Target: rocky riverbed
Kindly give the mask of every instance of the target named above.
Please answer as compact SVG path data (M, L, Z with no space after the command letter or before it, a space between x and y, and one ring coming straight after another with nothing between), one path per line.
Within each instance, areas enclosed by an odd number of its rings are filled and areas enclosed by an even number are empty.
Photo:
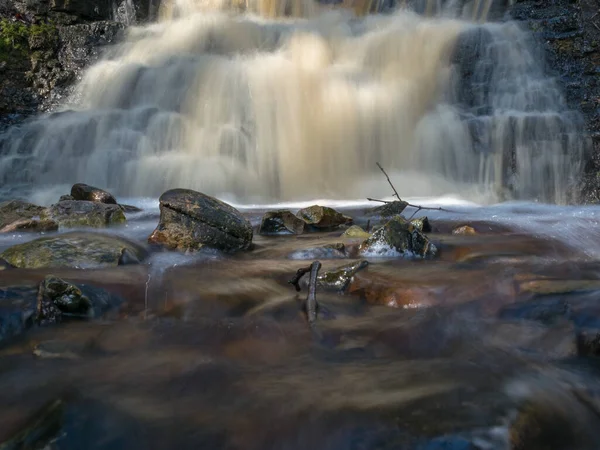
M11 231L2 235L3 268L0 272L0 384L8 388L0 391L0 448L111 449L118 448L351 449L598 449L598 365L600 266L582 243L584 235L592 242L595 219L564 218L579 237L541 232L554 226L540 219L538 230L528 231L502 213L478 219L464 211L427 211L430 220L409 222L393 212L394 208L288 208L289 213L259 209L237 209L193 191L174 190L161 197L161 210L125 211L126 222L100 228L59 226L58 231ZM317 277L315 319L309 322L308 273L293 287L288 281L317 259L322 266ZM13 255L26 253L36 246L44 258L30 254L34 268L14 268L27 265ZM530 213L531 207L514 205L509 216L514 219ZM59 251L62 264L52 264L52 251ZM168 240L148 239L158 229ZM415 211L400 205L406 219ZM273 228L274 216L282 220Z

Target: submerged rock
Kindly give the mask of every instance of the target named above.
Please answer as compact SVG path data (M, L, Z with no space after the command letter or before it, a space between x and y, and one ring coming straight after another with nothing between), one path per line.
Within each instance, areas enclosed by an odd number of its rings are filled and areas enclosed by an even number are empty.
M10 286L0 288L0 342L6 339L19 335L34 325L35 313L36 315L37 291L35 287Z
M340 243L330 244L319 247L309 248L295 251L289 255L289 258L294 259L306 260L325 259L341 259L347 257L345 244Z
M27 231L49 231L57 229L57 224L49 220L44 220L40 217L46 212L46 208L19 200L6 201L0 204L0 232Z
M341 237L348 238L359 238L364 239L368 238L372 235L371 234L360 227L361 226L355 225L353 225L347 229L342 235Z
M361 244L359 251L362 255L369 256L398 256L398 254L407 257L434 257L437 253L437 249L434 244L413 225L400 216L396 216L376 231L375 231L371 237Z
M98 188L85 184L81 183L77 183L72 186L71 191L71 195L74 200L87 201L108 204L118 204L114 196L108 192Z
M366 212L366 216L373 216L385 218L389 218L394 216L399 215L408 207L408 203L404 201L401 200L397 201L388 202L380 206L371 209Z
M88 317L92 311L92 304L89 298L87 298L77 286L52 275L48 275L39 286L38 303L38 310L37 321L42 324L58 322L62 314L65 314L80 317Z
M160 220L157 227L148 239L149 243L162 245L167 248L185 251L197 250L205 246L228 252L248 249L251 245L253 233L251 224L240 212L231 206L213 197L192 190L182 189L174 189L166 192L160 197Z
M53 220L57 222L61 228L90 227L97 228L101 228L113 225L122 224L126 222L125 215L119 206L115 204L107 204L89 201L62 201L46 209L42 218Z
M463 225L465 226L460 226L453 229L452 234L457 235L473 235L477 234L474 228L470 227L471 226Z
M349 217L342 214L332 208L315 205L299 210L297 216L307 224L319 230L329 230L338 228L341 225L351 224L353 220Z
M117 266L121 257L123 250L126 249L137 257L141 262L147 255L146 251L140 246L123 238L99 233L72 232L54 236L41 238L11 247L3 252L0 257L16 267L25 268L60 267L87 268L110 267Z
M368 266L368 261L364 260L351 263L320 274L317 279L319 286L326 288L338 290L345 290L352 280L353 276L360 270Z
M263 217L259 231L260 235L288 234L301 234L304 232L305 222L291 213L289 210L279 210L267 212Z

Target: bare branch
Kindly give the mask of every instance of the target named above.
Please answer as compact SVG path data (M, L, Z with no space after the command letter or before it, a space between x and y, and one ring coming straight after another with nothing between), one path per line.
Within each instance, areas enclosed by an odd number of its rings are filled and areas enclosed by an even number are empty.
M380 200L379 199L367 198L368 201L384 203L391 203L390 201Z
M388 182L390 185L394 193L394 195L399 199L397 200L401 200L398 193L392 183L388 175L378 161L376 164L386 177Z
M311 270L312 265L307 267L298 269L295 275L292 279L288 281L288 283L293 285L298 293L299 291L300 293L301 289L299 283L302 278L305 274L310 272Z
M311 266L309 284L308 289L308 293L305 306L306 308L307 319L310 325L311 324L316 321L317 315L317 310L318 306L316 298L316 293L317 281L318 273L321 267L321 263L318 261L314 261Z

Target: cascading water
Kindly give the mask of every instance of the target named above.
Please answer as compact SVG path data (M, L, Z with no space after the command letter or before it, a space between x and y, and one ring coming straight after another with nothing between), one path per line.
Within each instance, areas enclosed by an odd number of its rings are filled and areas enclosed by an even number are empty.
M439 195L453 192L481 199L482 194L493 200L503 195L563 203L579 174L583 144L578 115L569 112L558 86L544 74L528 35L513 23L477 24L489 11L492 1L425 1L422 6L434 17L423 17L401 7L392 13L356 17L349 9L288 0L180 0L162 5L161 22L144 27L130 27L126 39L86 72L70 104L62 111L10 131L0 138L0 179L5 186L29 182L38 186L82 182L106 187L124 196L157 196L170 187L186 187L217 195L234 195L239 201L292 200L329 197L343 199L387 194L387 187L374 162L394 173L396 187L405 196ZM385 4L368 1L352 4L358 13L385 9ZM462 19L447 17L457 13Z

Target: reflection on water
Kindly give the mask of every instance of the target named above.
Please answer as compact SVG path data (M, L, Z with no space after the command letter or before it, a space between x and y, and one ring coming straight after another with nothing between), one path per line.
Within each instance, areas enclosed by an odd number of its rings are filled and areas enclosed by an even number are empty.
M594 257L596 208L570 208L530 204L505 204L482 208L446 200L447 212L428 211L434 231L430 235L442 255L435 261L375 259L356 275L345 294L318 289L319 312L315 328L308 327L301 306L307 291L297 293L287 282L305 262L288 257L296 251L343 241L349 248L355 243L334 232L288 237L256 237L253 251L231 257L209 252L192 255L155 253L146 264L99 270L56 269L52 273L67 280L102 287L125 299L119 310L102 320L33 329L20 337L0 342L0 384L11 388L0 390L0 443L21 429L32 440L48 443L45 433L54 436L47 449L156 449L167 448L264 449L515 449L598 449L598 366L575 336L600 330L600 308L596 301L600 286L600 266ZM0 286L34 286L46 275L44 270L0 271ZM111 231L141 239L142 231L157 218L141 214L132 217L127 227ZM467 222L480 233L474 236L451 235L452 228ZM367 220L358 204L346 211L364 225ZM325 272L349 261L321 260ZM245 208L250 218L257 219L262 208ZM17 237L2 236L4 246ZM31 419L42 408L42 420Z

